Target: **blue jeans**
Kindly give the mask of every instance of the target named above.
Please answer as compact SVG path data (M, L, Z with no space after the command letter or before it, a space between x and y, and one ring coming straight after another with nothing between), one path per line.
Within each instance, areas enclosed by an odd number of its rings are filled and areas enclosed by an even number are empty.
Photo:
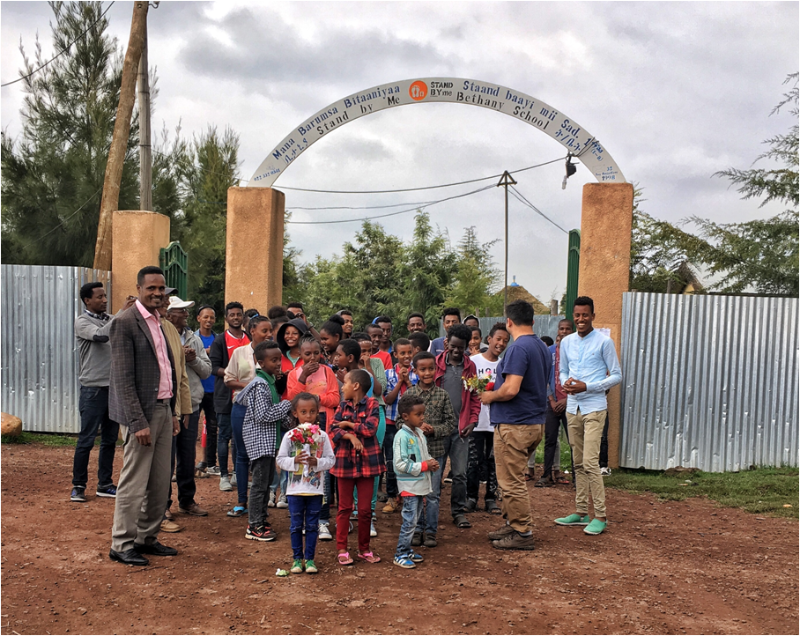
M231 417L230 413L217 413L217 445L218 465L221 475L228 475L228 457L229 443L232 438L231 421ZM235 464L235 445L232 445L233 448L231 454L234 466Z
M402 523L395 555L396 559L413 553L411 542L423 512L423 496L402 496Z
M98 456L98 490L113 485L112 473L115 447L119 432L119 425L108 418L108 403L109 387L80 387L79 410L81 418L81 429L76 446L73 465L73 487L86 488L88 477L88 466L90 454L99 431L101 435L101 443Z
M242 429L247 407L240 404L234 403L232 409L230 417L231 427L234 442L235 460L234 466L237 481L238 503L246 507L247 503L247 493L249 473L249 460L244 442Z
M423 520L421 516L416 531L435 535L438 528L438 522L442 481L446 460L449 455L453 478L451 490L451 513L453 517L459 514L464 514L466 509L466 478L469 450L469 440L459 436L458 430L454 430L444 441L445 453L437 459L440 465L439 470L431 475L432 483L432 492L426 496L426 508Z
M318 535L319 516L323 498L321 495L305 496L291 495L287 497L290 515L290 535L293 554L293 558L310 560L314 559ZM305 551L303 547L303 528L305 528Z

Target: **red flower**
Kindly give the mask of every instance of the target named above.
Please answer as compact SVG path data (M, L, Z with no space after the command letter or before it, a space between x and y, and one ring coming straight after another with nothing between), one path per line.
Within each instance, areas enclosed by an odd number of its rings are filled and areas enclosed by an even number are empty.
M494 389L495 383L493 382L489 382L486 386L486 391L493 391Z

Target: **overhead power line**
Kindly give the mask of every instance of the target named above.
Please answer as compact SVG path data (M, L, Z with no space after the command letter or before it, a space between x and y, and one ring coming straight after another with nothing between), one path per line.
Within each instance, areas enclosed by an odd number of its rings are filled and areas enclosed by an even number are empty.
M98 190L77 209L72 213L63 219L60 223L44 234L37 238L30 241L23 246L25 248L37 243L56 230L80 212L84 208L102 191L103 187L101 186Z
M496 179L502 176L502 173L474 179L438 185L412 188L408 188L389 190L349 191L337 190L328 190L282 186L277 186L283 190L288 190L332 194L382 194L408 192L427 190L451 187ZM510 175L541 167L564 160L564 156L560 158L513 171L510 171Z
M394 216L419 210L447 201L473 195L493 188L495 186L491 185L479 189L427 203L426 205L420 206L415 206L407 209L384 214L367 217L354 218L341 220L321 221L286 221L287 224L306 225L333 224L366 221Z
M513 186L510 186L513 195L519 201L537 213L560 230L566 234L570 233L542 212L535 206Z
M6 83L0 84L0 87L6 87L29 78L37 72L47 66L69 50L73 45L98 23L106 14L114 4L116 0L113 0L99 18L88 27L67 46L52 58L28 74L17 79Z

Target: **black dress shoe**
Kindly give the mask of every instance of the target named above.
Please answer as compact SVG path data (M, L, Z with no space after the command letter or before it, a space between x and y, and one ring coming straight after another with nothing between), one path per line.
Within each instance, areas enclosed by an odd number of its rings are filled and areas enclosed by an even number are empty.
M134 550L140 554L147 554L157 556L174 556L178 554L177 550L174 548L166 546L157 541L150 545L142 544L134 544Z
M150 563L145 557L138 553L135 549L131 549L121 552L116 551L112 549L109 553L110 559L127 565L146 566Z

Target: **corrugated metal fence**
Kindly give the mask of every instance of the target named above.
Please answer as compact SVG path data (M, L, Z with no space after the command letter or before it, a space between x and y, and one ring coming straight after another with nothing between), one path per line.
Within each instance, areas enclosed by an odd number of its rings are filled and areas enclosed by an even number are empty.
M84 283L97 280L103 282L110 298L110 272L85 268L56 266L2 265L1 274L2 296L1 344L2 348L2 410L22 418L24 431L74 433L80 431L78 365L79 359L74 330L74 319L83 309L78 290Z
M565 317L562 315L553 316L547 315L534 315L534 333L540 336L546 335L551 337L555 342L558 326L558 322ZM506 319L502 316L498 317L485 317L479 318L479 326L484 337L487 336L493 325L498 322L505 324ZM441 337L446 335L441 322L439 332Z
M717 472L745 469L752 465L798 466L798 299L783 298L625 293L623 299L622 355L623 359L621 466L654 469L682 466Z

